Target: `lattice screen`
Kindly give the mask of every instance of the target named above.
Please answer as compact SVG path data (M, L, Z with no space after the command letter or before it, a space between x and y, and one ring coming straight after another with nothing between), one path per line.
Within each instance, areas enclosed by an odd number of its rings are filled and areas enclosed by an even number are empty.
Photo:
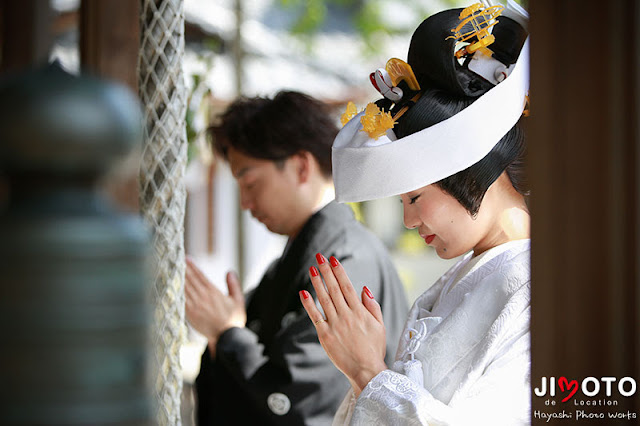
M154 321L153 340L157 373L154 380L157 403L157 424L162 425L180 425L180 403L182 388L182 377L179 356L179 350L184 338L184 215L186 192L183 181L187 157L187 146L185 118L187 96L183 79L182 64L184 53L184 21L183 0L141 0L141 43L139 61L139 88L146 121L145 143L140 173L140 199L143 216L152 229L155 253L154 302Z

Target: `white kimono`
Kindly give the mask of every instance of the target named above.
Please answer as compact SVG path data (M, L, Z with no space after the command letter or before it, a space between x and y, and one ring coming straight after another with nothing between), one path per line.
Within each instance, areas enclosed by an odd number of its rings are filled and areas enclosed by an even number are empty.
M334 419L334 425L461 425L484 424L515 426L530 423L530 239L509 242L491 249L474 258L470 252L415 301L408 318L392 370L385 370L372 379L356 401L352 391L347 395Z

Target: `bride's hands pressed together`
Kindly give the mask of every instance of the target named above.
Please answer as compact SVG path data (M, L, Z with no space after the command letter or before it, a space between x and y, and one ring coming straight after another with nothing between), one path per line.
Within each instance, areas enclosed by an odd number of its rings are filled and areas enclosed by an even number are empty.
M384 359L386 349L385 330L380 306L365 285L359 298L343 267L333 255L328 261L319 252L316 256L318 269L312 266L309 273L319 301L326 316L325 319L309 293L304 290L300 292L301 301L310 318L315 324L320 342L334 364L350 381L357 396L372 378L387 368Z

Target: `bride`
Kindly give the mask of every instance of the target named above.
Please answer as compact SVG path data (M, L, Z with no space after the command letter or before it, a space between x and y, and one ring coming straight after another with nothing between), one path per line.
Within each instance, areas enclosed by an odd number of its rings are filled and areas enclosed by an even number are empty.
M528 44L526 40L526 12L510 1L505 9L478 5L465 9L448 10L429 17L414 32L408 54L408 64L395 59L372 75L372 81L385 97L348 120L333 144L334 177L338 201L355 201L399 195L404 208L404 225L416 231L443 258L464 257L416 300L409 313L392 369L385 367L385 329L379 305L366 285L359 296L338 260L317 254L318 264L309 270L322 312L308 292L302 290L300 298L311 320L315 323L320 341L336 367L348 377L352 387L334 419L334 424L395 424L464 425L483 423L514 425L530 423L530 239L526 181L524 173L525 136L518 123L524 111L528 86Z

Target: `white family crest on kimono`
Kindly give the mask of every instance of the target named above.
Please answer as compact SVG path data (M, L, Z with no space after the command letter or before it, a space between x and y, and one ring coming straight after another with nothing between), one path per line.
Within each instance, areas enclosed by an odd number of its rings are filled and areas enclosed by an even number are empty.
M490 424L511 426L530 423L530 239L509 242L493 248L474 258L470 252L416 300L410 312L398 349L393 369L381 372L365 387L357 400L351 392L343 402L334 420L334 424L368 425L372 424L387 425L411 424L448 425Z

